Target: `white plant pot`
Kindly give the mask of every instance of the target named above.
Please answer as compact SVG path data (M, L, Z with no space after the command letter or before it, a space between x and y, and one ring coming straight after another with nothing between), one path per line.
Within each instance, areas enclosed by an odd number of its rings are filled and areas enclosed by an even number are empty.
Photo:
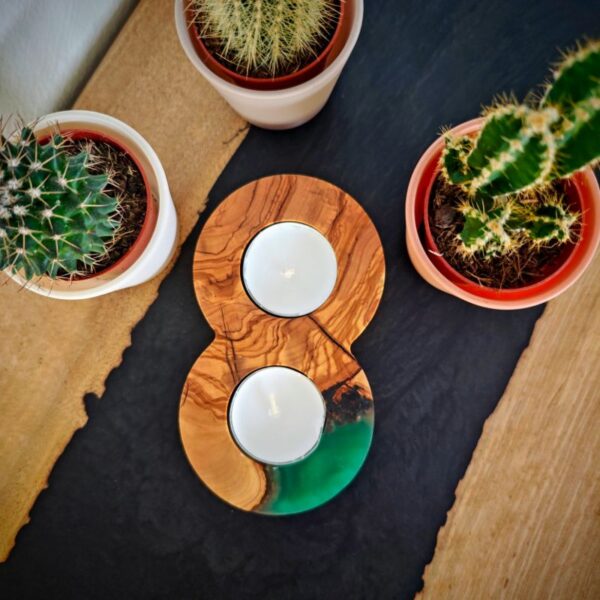
M103 295L140 284L156 276L168 263L174 252L178 234L177 216L170 193L165 173L157 154L143 137L131 127L116 118L96 112L80 110L72 110L49 114L38 121L35 128L36 133L49 132L58 125L63 130L85 130L103 134L119 142L133 154L144 171L157 207L157 220L152 234L141 254L126 270L118 274L100 273L96 276L71 282L52 279L45 277L29 282L19 275L6 272L11 278L28 290L53 298L68 300L83 300Z
M187 0L175 0L175 21L180 42L188 58L198 70L230 105L241 116L252 124L266 129L288 129L304 124L315 116L325 105L357 41L362 24L364 8L364 0L346 0L352 19L349 35L343 48L338 56L326 69L310 80L296 86L280 90L255 90L239 87L221 78L207 67L197 54L190 38L184 11Z

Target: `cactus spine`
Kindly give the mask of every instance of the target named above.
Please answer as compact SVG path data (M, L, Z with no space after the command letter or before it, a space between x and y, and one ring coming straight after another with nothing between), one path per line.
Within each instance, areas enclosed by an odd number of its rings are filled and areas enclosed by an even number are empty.
M257 76L274 76L291 72L300 67L305 60L316 55L316 51L325 38L337 15L336 3L331 0L192 0L191 5L194 15L194 21L204 39L215 44L219 49L221 58L232 65L241 73Z
M112 244L119 225L118 213L119 199L105 195L104 190L109 180L108 174L91 174L89 168L94 160L87 152L67 153L68 140L56 134L46 143L38 143L30 127L22 127L19 134L8 139L0 135L0 268L22 273L27 280L44 275L54 278L79 274L84 267L89 271Z
M469 201L457 207L466 220L460 238L460 251L465 254L481 253L485 257L508 253L524 244L535 246L572 241L574 237L573 229L579 216L569 209L565 200L548 191L552 182L597 162L600 156L600 42L594 41L564 57L538 106L533 107L511 101L498 104L485 112L483 126L475 138L446 136L441 161L442 174L448 182L461 187L468 195ZM542 198L537 200L528 193L532 191ZM521 197L528 194L526 203Z

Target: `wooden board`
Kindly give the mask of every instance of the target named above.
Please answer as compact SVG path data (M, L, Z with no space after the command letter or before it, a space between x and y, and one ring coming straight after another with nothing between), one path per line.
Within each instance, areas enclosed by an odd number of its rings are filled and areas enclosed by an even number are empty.
M486 424L465 476L457 488L456 501L438 537L434 559L425 571L422 599L477 599L484 598L577 600L600 599L600 257L598 255L581 281L559 298L551 302L536 325L529 347L525 350L498 406Z
M193 366L182 393L179 422L182 439L190 463L207 486L219 497L240 509L268 514L288 514L313 508L333 497L353 479L365 460L372 437L374 410L371 391L366 375L351 353L351 345L372 319L382 296L385 274L383 250L377 231L365 212L353 198L332 184L306 176L283 175L264 178L243 186L221 203L208 220L199 238L194 259L194 285L199 304L216 337ZM267 366L287 366L304 373L316 384L325 399L327 416L324 434L314 452L300 461L289 465L271 466L255 461L240 450L229 431L227 418L229 398L237 385L248 373ZM258 232L272 224L287 221L304 223L316 229L330 242L337 259L338 275L334 289L325 303L313 312L303 317L285 318L269 315L255 305L246 292L241 277L242 260L246 247Z
M0 382L0 560L6 559L20 528L27 522L30 508L47 481L51 469L75 431L87 422L82 396L89 392L102 394L106 377L120 362L123 351L130 343L130 332L157 296L165 272L147 284L89 301L70 302L47 299L22 290L10 280L0 286ZM142 0L76 103L76 107L108 113L126 121L140 132L156 150L165 168L180 222L180 244L188 235L204 207L209 190L244 137L247 127L195 70L180 48L174 25L172 2L164 0Z

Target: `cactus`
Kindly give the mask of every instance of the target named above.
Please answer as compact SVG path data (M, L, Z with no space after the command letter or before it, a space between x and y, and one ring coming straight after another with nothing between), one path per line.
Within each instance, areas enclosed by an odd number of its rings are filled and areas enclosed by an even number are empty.
M92 270L100 257L105 256L115 237L119 224L118 214L119 199L103 193L110 177L106 174L91 174L89 170L95 159L87 152L71 153L68 149L71 141L57 134L44 144L37 141L31 127L23 126L18 134L7 139L0 134L0 268L15 273L19 272L28 280L44 275L54 278L69 277Z
M471 195L479 195L495 197L526 190L544 183L550 174L554 163L555 145L550 126L558 119L556 110L548 108L539 111L511 103L497 106L487 111L485 121L476 139L468 146L464 138L454 140L448 135L442 159L443 163L443 171L449 181L460 186Z
M553 176L557 178L566 177L596 161L600 155L600 42L595 41L571 54L567 54L554 73L554 81L547 88L541 103L541 107L553 107L562 117L554 129L556 144L556 155Z
M337 3L331 0L192 0L190 5L194 15L194 20L203 38L217 47L221 58L232 65L241 73L259 76L266 74L271 77L296 70L310 57L315 55L338 16Z
M575 237L574 230L574 225L578 222L579 215L570 210L564 206L564 202L559 199L544 202L537 206L528 210L524 215L523 228L531 245L540 246L552 242L561 244L569 241L573 241Z
M463 215L465 222L459 236L459 252L464 255L472 255L477 253L486 258L508 254L526 245L537 247L552 244L562 244L575 240L575 228L579 215L565 206L565 199L552 190L543 194L542 198L525 197L520 199L510 199L506 201L479 197L462 202L458 207L458 211Z
M591 42L575 52L566 56L556 71L554 82L550 85L538 106L534 108L512 102L497 105L486 111L484 124L477 137L469 141L447 135L442 160L442 171L448 181L461 187L470 195L497 197L546 186L556 179L569 176L576 171L596 162L600 156L600 42Z
M460 252L465 255L480 253L487 257L508 253L520 245L520 239L512 235L509 224L514 211L514 206L512 202L502 203L494 202L486 206L487 202L471 200L463 203L458 207L459 212L464 216L465 222L459 237L460 243L458 247Z
M532 248L566 243L575 239L575 228L579 215L570 210L563 197L557 194L551 183L598 161L600 154L600 42L591 42L564 57L538 105L534 107L506 99L484 112L484 124L476 137L446 135L441 161L441 172L446 181L461 188L469 198L457 208L464 218L464 226L458 237L458 249L462 255L478 254L484 257L505 255L525 245Z

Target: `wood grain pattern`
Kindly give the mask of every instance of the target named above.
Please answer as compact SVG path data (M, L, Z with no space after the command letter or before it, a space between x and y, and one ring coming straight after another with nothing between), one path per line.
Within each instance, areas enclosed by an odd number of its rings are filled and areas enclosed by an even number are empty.
M73 302L53 300L23 291L10 280L0 286L0 383L0 560L6 559L19 529L27 522L30 508L47 481L51 469L75 431L88 421L82 400L85 393L102 394L106 377L120 362L123 351L130 343L130 332L157 296L159 285L168 270L144 285L92 300ZM164 166L178 214L182 244L204 207L209 190L245 135L246 123L235 114L194 69L180 47L174 26L172 2L161 0L142 0L76 103L76 108L95 110L116 116L136 128L154 147Z
M439 536L433 560L424 573L425 586L420 598L470 599L474 598L541 599L600 599L600 284L600 256L597 256L581 281L559 298L552 301L537 324L529 346L523 354L498 407L488 420L465 476L457 488L456 501Z
M233 441L227 425L227 407L234 388L247 374L262 367L280 365L297 369L311 378L326 398L329 424L333 427L364 417L372 422L373 412L371 392L365 375L351 353L350 346L371 320L382 295L385 272L382 246L373 224L355 200L333 185L314 178L290 175L269 177L246 185L229 196L213 213L200 235L194 261L194 283L198 301L207 320L216 333L216 339L200 357L190 372L182 395L180 411L180 430L186 453L193 467L204 482L215 494L238 508L266 512L265 502L273 491L265 466L247 457ZM283 221L295 221L311 225L327 238L335 251L338 263L338 277L332 295L319 309L304 317L282 318L269 315L255 305L245 291L240 273L245 249L254 236L266 226Z

